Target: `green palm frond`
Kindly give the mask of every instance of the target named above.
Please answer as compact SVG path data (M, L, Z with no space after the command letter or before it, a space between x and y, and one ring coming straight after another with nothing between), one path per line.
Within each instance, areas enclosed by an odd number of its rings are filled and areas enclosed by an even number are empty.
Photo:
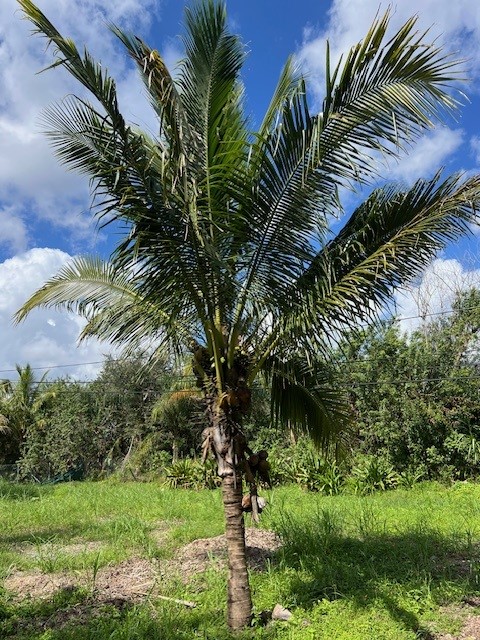
M5 380L0 383L0 434L7 435L9 443L18 448L22 441L28 428L40 425L43 421L44 411L56 397L56 392L44 384L48 371L43 374L38 381L35 377L35 372L29 364L23 367L17 364L16 369L19 378L13 381Z
M265 362L264 373L271 389L271 408L273 421L278 424L288 425L293 431L307 433L320 448L327 450L332 443L340 444L342 439L346 443L351 422L345 390L336 386L329 369L304 357L298 355L287 358L274 357Z
M98 99L108 115L113 126L120 132L125 132L126 128L125 122L119 110L115 82L99 63L95 62L90 54L86 51L81 55L72 39L64 38L54 26L31 0L18 0L19 4L28 20L35 26L34 32L45 38L48 45L53 44L55 60L51 67L64 66L69 72L74 77Z
M164 393L154 405L152 408L152 420L156 422L163 422L169 424L184 420L187 422L189 418L193 413L198 412L203 408L202 399L199 390L185 386L183 388L173 389Z
M87 323L80 335L81 340L90 337L95 337L135 349L140 345L156 340L159 346L169 342L176 343L178 352L192 340L195 334L195 323L184 314L172 314L163 310L157 300L151 301L141 293L141 282L133 270L128 271L116 269L113 263L106 262L94 257L81 257L72 260L30 297L15 316L16 323L22 321L32 309L40 307L59 308L74 312L87 319Z
M195 161L195 150L198 143L196 131L190 127L180 95L173 79L162 58L158 52L152 49L138 37L127 34L113 24L111 28L124 45L132 58L136 63L149 93L152 106L159 119L158 141L162 151L162 163L167 169L164 173L170 182L169 186L180 191L185 201L189 199L188 194L185 190L189 185L189 165Z
M468 232L471 224L479 221L480 199L480 176L475 176L462 181L460 176L452 176L442 180L439 173L433 179L417 181L410 189L405 191L394 185L375 190L365 202L359 206L337 236L321 250L291 291L292 299L297 296L296 304L311 314L312 326L325 332L325 323L350 326L379 312L389 302L393 288L417 276L438 251Z
M305 87L300 79L293 94L289 82L285 83L285 98L278 125L253 145L250 179L258 196L253 203L249 198L245 204L250 222L252 252L247 255L248 265L247 288L255 296L277 297L278 291L292 283L315 252L315 242L325 240L327 214L339 214L337 191L339 185L356 181L365 182L377 174L378 154L396 155L428 128L454 109L457 103L446 89L456 77L457 63L435 46L425 46L422 34L415 31L415 19L409 20L389 41L385 40L390 17L386 14L374 24L364 39L349 52L344 63L340 62L333 72L329 69L328 55L325 97L322 114L312 115L309 110ZM277 96L276 105L282 101Z

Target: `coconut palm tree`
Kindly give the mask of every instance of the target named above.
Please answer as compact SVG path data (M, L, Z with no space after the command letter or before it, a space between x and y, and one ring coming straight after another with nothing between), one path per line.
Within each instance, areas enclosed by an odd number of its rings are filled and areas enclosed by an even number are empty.
M37 381L31 366L27 364L24 368L17 364L18 381L4 380L0 381L0 443L3 439L3 450L0 457L5 463L13 464L19 459L21 452L21 447L28 429L34 427L44 427L44 410L55 396L54 392L45 387L44 382L47 372Z
M179 448L179 441L185 433L189 433L189 441L191 438L194 424L202 424L203 403L200 391L196 388L192 388L187 374L182 378L178 378L173 380L168 390L160 396L153 406L151 415L153 423L160 423L172 442L172 463L178 462Z
M335 236L329 223L341 215L338 188L378 180L378 157L395 157L424 132L458 106L450 92L458 73L457 63L415 30L413 18L387 39L388 14L376 20L364 38L332 69L327 49L325 93L321 112L311 112L304 76L292 57L287 60L259 129L254 132L243 108L243 88L240 75L246 52L240 38L228 32L225 5L217 0L198 2L185 11L184 56L173 76L159 53L138 38L111 27L137 65L158 118L158 132L153 136L128 123L119 109L115 82L87 51L80 52L72 41L63 37L30 0L18 0L26 16L57 52L52 66L61 65L91 93L95 102L71 95L45 113L46 131L61 162L91 178L95 214L102 224L122 224L125 232L107 263L94 258L77 258L29 299L17 315L18 321L37 306L57 306L81 313L88 319L82 337L92 335L133 349L149 340L158 355L167 351L183 358L190 351L197 383L205 398L207 427L204 433L204 452L214 454L222 480L229 564L228 623L235 630L248 624L252 615L246 560L242 511L242 474L255 492L254 463L241 429L242 418L250 408L252 383L260 376L271 389L273 419L306 431L322 445L343 431L348 420L341 392L332 383L327 368L330 347L348 328L373 319L390 299L392 289L419 273L436 251L468 229L479 201L480 178L440 177L416 182L410 189L389 185L377 188L353 212Z

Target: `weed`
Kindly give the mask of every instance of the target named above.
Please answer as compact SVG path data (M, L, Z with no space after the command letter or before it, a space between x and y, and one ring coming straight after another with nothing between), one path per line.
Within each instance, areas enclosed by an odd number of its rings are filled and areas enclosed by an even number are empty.
M461 621L451 621L445 613L445 605L454 606L467 596L474 600L480 596L478 547L480 531L480 486L460 483L449 488L426 482L409 491L402 489L368 494L323 496L320 492L303 492L296 486L277 488L267 494L270 508L263 513L261 525L275 529L283 539L283 548L275 554L264 572L251 572L256 612L271 609L277 602L291 609L294 615L290 623L256 627L237 636L242 640L374 640L411 640L428 636L430 628L451 633L461 630ZM159 562L162 594L198 603L192 610L156 599L147 587L145 599L134 604L124 601L102 604L99 599L102 582L97 578L101 567L134 556L152 557L155 529L166 529L165 554L196 538L218 535L223 529L220 492L216 491L172 490L155 483L145 484L104 482L61 485L35 500L0 499L2 517L0 571L5 576L29 562L43 570L68 571L86 576L86 590L62 590L47 601L16 601L0 590L0 635L15 640L128 640L233 639L224 622L225 572L211 569L192 577L186 585ZM25 542L35 547L36 560L28 560L21 551ZM67 552L69 545L77 547L83 540L86 547L75 554ZM95 541L103 541L100 550L93 545Z

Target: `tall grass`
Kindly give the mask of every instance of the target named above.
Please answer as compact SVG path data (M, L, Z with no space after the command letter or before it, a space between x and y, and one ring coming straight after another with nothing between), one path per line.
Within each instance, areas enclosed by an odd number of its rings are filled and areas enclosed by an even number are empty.
M369 640L409 640L432 637L434 632L457 632L470 609L457 607L466 599L480 598L480 486L460 483L449 488L423 483L408 491L403 489L363 496L348 495L326 496L303 492L297 487L281 487L268 493L269 504L262 517L261 526L276 530L284 543L264 572L251 572L257 618L253 628L236 637L264 640ZM102 566L134 555L161 562L174 554L176 548L197 538L219 535L224 527L219 491L172 490L156 484L104 483L74 483L52 487L2 488L0 502L0 570L4 576L15 569L54 571L89 570L92 576ZM99 605L92 597L92 590L59 593L47 602L14 602L7 593L0 597L0 637L30 640L151 639L232 638L224 624L226 571L213 564L211 569L186 581L173 575L165 588L171 596L196 601L195 610L145 597L143 604ZM277 602L293 611L292 621L261 626L259 612L272 609ZM99 541L100 548L74 555L61 551L62 546L83 541ZM79 624L72 612L81 610L83 623ZM35 554L25 554L26 547L39 551ZM161 528L161 539L154 533Z

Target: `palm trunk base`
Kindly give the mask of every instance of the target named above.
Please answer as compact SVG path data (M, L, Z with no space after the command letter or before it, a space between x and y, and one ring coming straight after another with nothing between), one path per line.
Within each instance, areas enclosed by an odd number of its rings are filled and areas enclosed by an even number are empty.
M241 476L235 476L230 475L223 478L222 489L226 523L226 534L229 572L228 579L228 590L227 611L228 625L233 630L240 630L250 625L252 617L252 602L247 569L244 520L242 506L242 483Z

